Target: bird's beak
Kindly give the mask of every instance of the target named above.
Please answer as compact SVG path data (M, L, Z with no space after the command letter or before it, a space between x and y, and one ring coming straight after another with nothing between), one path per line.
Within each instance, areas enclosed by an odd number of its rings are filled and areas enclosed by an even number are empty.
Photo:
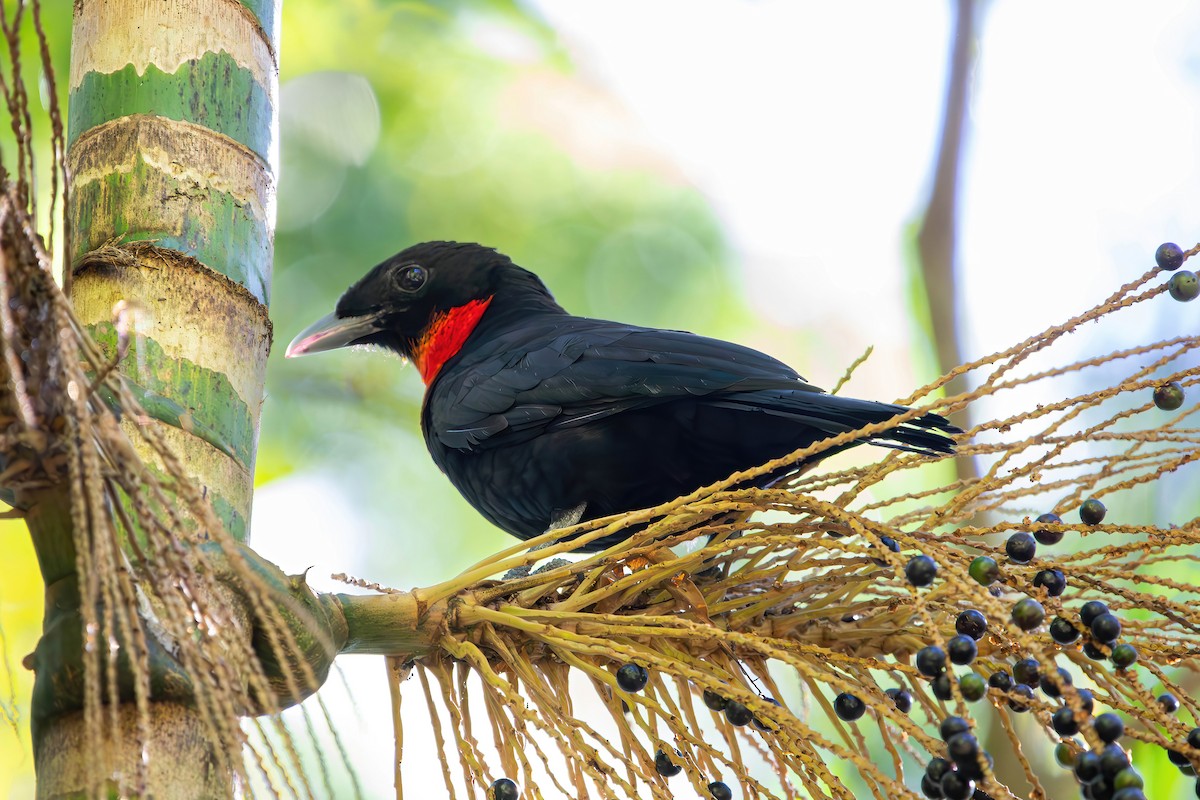
M326 351L351 345L361 338L384 329L380 313L340 318L334 312L314 322L297 335L286 348L285 357L290 358L317 352Z

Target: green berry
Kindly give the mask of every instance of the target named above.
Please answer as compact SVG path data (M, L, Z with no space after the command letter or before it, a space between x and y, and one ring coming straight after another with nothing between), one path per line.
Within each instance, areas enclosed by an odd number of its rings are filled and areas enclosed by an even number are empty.
M1183 404L1185 397L1183 389L1180 383L1176 382L1172 382L1155 388L1153 392L1153 401L1155 406L1161 410L1172 411L1180 408Z
M1128 788L1144 788L1144 781L1142 777L1136 770L1131 767L1127 767L1116 774L1113 780L1113 788L1117 790Z
M974 702L979 700L986 696L988 687L987 684L979 674L971 672L962 676L959 680L959 687L964 699L969 702Z
M1055 747L1054 753L1056 762L1061 766L1067 768L1072 768L1076 762L1077 754L1069 745L1064 742L1059 742Z
M1000 571L997 563L993 558L986 556L979 556L972 561L969 567L969 575L978 583L984 586L988 586L997 581L1000 576Z
M1115 645L1110 656L1110 660L1117 669L1126 669L1137 662L1139 655L1135 647L1126 643Z
M1188 302L1200 295L1200 282L1194 272L1187 270L1181 270L1170 278L1167 284L1171 297L1180 302Z
M1012 611L1012 619L1022 630L1029 631L1041 625L1045 618L1045 612L1043 606L1036 600L1027 597L1017 602Z

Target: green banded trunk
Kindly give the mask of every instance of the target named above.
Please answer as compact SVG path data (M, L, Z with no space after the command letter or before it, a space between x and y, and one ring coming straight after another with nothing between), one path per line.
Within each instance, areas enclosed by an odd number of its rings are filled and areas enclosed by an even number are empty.
M119 369L137 386L137 394L233 536L244 541L248 531L257 430L271 333L267 312L271 271L277 152L278 0L75 0L70 79L67 164L74 182L68 208L74 236L67 250L73 303L82 322L110 354L116 352L119 325L131 324L129 347ZM204 725L190 707L152 702L150 776L156 798L213 797L232 793L231 776L217 769ZM34 744L41 797L78 796L88 790L82 713L54 716L38 730ZM125 741L112 743L99 755L108 774L130 773L139 754L132 707L119 710ZM31 528L43 521L34 541L64 522L47 501L30 512ZM80 258L104 245L135 241L153 245L125 250L122 258ZM74 566L43 561L43 574ZM153 467L157 458L147 449L139 454Z

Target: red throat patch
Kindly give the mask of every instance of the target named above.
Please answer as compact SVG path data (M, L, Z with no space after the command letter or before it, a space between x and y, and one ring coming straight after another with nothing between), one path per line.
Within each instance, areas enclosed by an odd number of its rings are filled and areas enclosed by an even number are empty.
M465 304L434 315L414 347L413 360L427 386L431 384L446 362L456 355L475 328L493 298L489 297L481 300L473 300Z

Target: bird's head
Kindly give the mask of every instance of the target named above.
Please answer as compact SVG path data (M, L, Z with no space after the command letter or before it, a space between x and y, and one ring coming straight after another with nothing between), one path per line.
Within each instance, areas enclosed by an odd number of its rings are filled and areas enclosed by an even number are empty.
M427 242L413 246L383 261L347 290L338 301L334 312L312 324L293 339L286 351L287 358L354 345L379 346L415 362L428 384L444 362L457 351L493 301L504 297L506 306L522 297L534 297L541 303L557 308L541 281L496 250L479 245L453 242Z

